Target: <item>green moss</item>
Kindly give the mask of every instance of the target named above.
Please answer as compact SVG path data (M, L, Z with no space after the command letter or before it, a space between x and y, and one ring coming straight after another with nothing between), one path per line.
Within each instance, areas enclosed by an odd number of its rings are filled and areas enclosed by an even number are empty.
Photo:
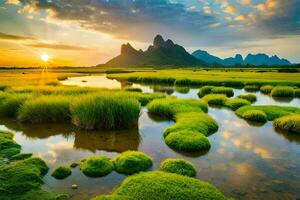
M63 166L59 166L59 167L55 169L51 175L52 176L57 179L63 179L71 175L72 173L71 169L68 167Z
M260 85L255 85L251 84L249 85L245 85L244 89L247 91L251 91L249 92L254 91L259 91L260 89Z
M265 94L270 94L274 87L275 86L269 85L265 85L260 88L260 92L264 93Z
M74 162L70 164L71 169L72 168L76 168L79 164Z
M66 121L70 119L70 115L69 106L71 100L70 97L62 96L42 96L42 97L31 99L27 101L20 107L18 115L18 119L24 122L36 123L47 122L59 122Z
M211 93L211 90L215 87L213 86L204 86L202 87L201 87L198 93L199 98L200 97L204 97L206 95Z
M116 171L123 174L128 174L128 175L132 174L149 169L152 165L152 158L146 154L142 152L132 151L127 151L125 152L124 152L113 159L114 166Z
M271 92L271 96L274 97L294 97L295 93L293 87L285 86L279 86L274 88L273 88Z
M180 87L176 86L175 89L176 92L183 94L187 94L190 90L190 88L188 87Z
M155 200L182 200L189 199L193 200L196 199L223 200L227 199L219 190L212 185L208 183L192 178L175 174L156 171L158 172L154 172L140 173L136 175L128 177L124 180L119 188L115 190L111 197L106 197L106 199L132 199ZM97 200L101 199L101 196L97 197L92 200Z
M228 99L225 104L225 106L226 106L232 109L232 110L236 110L241 107L252 104L247 100L238 98L234 98L236 99Z
M168 146L174 149L187 152L196 152L205 151L209 149L210 149L210 143L206 136L198 132L196 132L188 130L182 130L180 131L175 131L170 133L165 137L165 141Z
M295 114L300 114L300 108L295 107L281 106L246 106L239 108L236 112L237 116L243 117L244 113L248 111L254 110L258 110L262 111L267 115L267 119L271 121L272 121L277 118L288 115Z
M274 120L273 123L274 127L279 129L296 133L300 134L300 114L293 114L295 115L290 115L281 117Z
M267 115L265 114L266 113L260 110L248 110L250 111L246 111L242 116L243 118L248 120L250 121L265 122L267 121Z
M224 106L226 103L228 99L224 94L209 94L205 96L202 99L206 102L211 105L220 105Z
M104 176L108 174L112 171L114 167L113 164L108 157L104 156L92 156L87 158L81 163L80 167L81 171L86 175L90 177L100 177Z
M183 159L176 158L174 159L167 159L162 162L160 166L160 170L166 172L173 173L177 174L191 177L195 177L196 175L196 170L194 165L190 162Z
M234 91L233 88L225 87L215 87L211 89L211 93L216 94L224 94L228 97L232 97L234 95Z
M10 132L6 131L1 131L0 129L0 157L5 158L10 158L15 155L20 153L21 149L21 146L15 142L13 138L14 136L14 134Z
M140 105L136 99L132 98L128 98L116 95L110 95L106 96L98 95L87 95L87 96L76 98L72 103L70 107L72 121L75 125L85 129L106 129L110 130L119 129L124 129L131 128L137 125L140 111Z
M256 95L254 94L242 94L237 97L237 98L244 99L252 103L256 101L257 99Z
M13 156L12 156L10 160L14 161L18 160L22 160L32 157L32 154L30 153L20 153L18 154L17 154Z

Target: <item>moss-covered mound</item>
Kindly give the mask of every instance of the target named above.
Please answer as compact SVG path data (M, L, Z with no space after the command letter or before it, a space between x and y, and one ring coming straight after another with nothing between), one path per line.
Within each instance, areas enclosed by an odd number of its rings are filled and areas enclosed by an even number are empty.
M205 151L209 149L210 149L210 143L207 137L202 134L201 133L188 130L183 130L181 131L177 131L169 133L165 138L165 141L168 146L174 149L189 152L194 152Z
M295 115L290 115L278 118L273 121L273 123L274 127L279 129L296 133L300 134L300 114L293 114Z
M207 111L207 104L201 100L190 99L184 100L180 100L176 98L169 98L165 99L161 99L152 101L148 106L149 112L165 117L167 117L176 121L174 125L164 130L164 135L166 144L170 147L178 150L185 151L194 152L198 151L207 150L210 148L210 144L206 136L213 133L218 130L218 125L215 120L205 113L203 113Z
M205 96L206 95L211 93L211 90L215 87L213 86L204 86L202 87L201 87L198 93L198 96L201 97Z
M1 131L0 129L0 157L5 158L10 158L15 155L19 153L20 153L21 147L20 145L15 142L13 138L14 136L14 134L10 132L6 131Z
M257 99L257 98L255 94L242 94L238 96L238 98L247 100L248 101L252 103L256 101Z
M154 172L140 173L136 175L128 177L124 180L119 188L109 197L102 198L101 196L95 198L92 200L107 199L116 199L155 200L188 200L186 199L194 200L199 199L204 200L224 200L228 198L223 195L217 188L210 184L197 179L170 173L156 171Z
M105 156L101 156L97 155L98 156L91 156L87 158L81 163L80 168L83 173L87 176L92 177L101 177L111 173L114 168L113 164L109 158Z
M63 166L59 166L59 167L55 169L51 175L55 178L58 179L63 179L71 175L72 173L71 169L68 167Z
M244 106L252 104L247 100L238 98L234 98L236 99L228 99L225 104L225 106L226 106L232 109L232 110L236 110L241 107Z
M162 162L160 166L160 170L166 172L173 173L177 174L191 177L195 177L196 175L196 170L194 165L190 162L183 159L176 158L174 159L167 159Z
M128 174L128 175L132 174L149 169L152 165L152 158L146 154L142 152L134 151L127 151L125 152L124 152L113 159L114 166L116 171L123 174Z
M269 85L265 85L260 88L260 92L264 93L265 94L270 94L274 87L275 86Z
M261 90L260 89L260 85L251 84L249 85L245 85L244 89L247 91L252 92Z
M267 121L267 116L265 112L260 110L250 110L243 113L242 117L245 119L250 121L263 122L263 123Z
M288 115L295 114L300 114L300 108L296 107L284 106L246 106L239 108L236 112L237 116L243 117L244 113L248 111L254 110L258 110L262 111L267 115L267 119L270 121L272 121L277 118Z
M223 94L209 94L205 96L202 99L206 102L211 105L220 105L224 106L227 101L228 98Z
M274 97L294 97L295 94L294 89L293 87L285 86L277 86L279 87L274 87L271 92L271 96Z
M228 97L232 97L234 95L234 91L233 88L225 87L215 87L211 89L211 93L216 94L224 94Z

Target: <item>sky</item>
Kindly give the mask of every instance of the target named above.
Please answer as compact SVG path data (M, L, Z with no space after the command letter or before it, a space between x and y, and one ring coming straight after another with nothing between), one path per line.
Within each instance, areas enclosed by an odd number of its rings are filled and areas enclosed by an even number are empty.
M160 34L166 39L171 39L176 43L183 45L190 53L199 48L222 58L234 56L237 52L245 56L249 53L264 53L286 58L295 63L300 63L300 13L300 0L0 0L0 66L41 66L41 55L49 55L49 63L54 66L92 66L106 62L119 54L121 44L128 42L137 49L146 49L152 42L155 35Z

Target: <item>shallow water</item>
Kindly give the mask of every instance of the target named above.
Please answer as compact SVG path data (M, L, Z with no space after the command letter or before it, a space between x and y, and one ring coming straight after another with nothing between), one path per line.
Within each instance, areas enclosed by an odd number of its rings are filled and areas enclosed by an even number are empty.
M66 192L70 194L72 199L88 199L99 194L108 194L121 183L125 176L114 172L102 178L88 178L80 172L79 167L75 168L71 176L63 180L55 180L50 174L55 167L61 164L69 164L79 161L87 156L95 154L103 154L113 157L119 153L128 150L137 150L145 152L155 158L152 170L157 169L162 160L172 157L179 157L187 159L196 165L199 179L212 183L227 195L239 199L300 199L300 136L295 134L279 132L273 129L272 122L264 124L250 124L244 120L237 117L234 112L225 108L210 108L208 113L218 121L220 129L209 137L212 146L209 151L197 154L184 154L170 149L163 141L162 131L174 123L146 113L147 109L143 108L140 116L138 128L134 130L105 132L101 131L94 132L82 131L70 125L61 124L26 125L17 123L11 119L0 119L0 129L12 130L17 132L15 139L23 148L23 152L32 152L45 160L51 169L45 177L43 188L50 191L59 192ZM135 87L140 87L147 92L159 91L181 98L197 98L198 89L176 88L168 86L146 86L134 84ZM255 104L266 105L287 105L300 106L299 99L287 99L275 100L266 95L256 92L258 100ZM85 84L91 86L103 87L93 75L92 81L97 84L91 84L89 77L82 77L72 84ZM244 94L245 90L235 90L235 95ZM71 190L72 184L78 184L78 190ZM120 87L128 84L120 83Z

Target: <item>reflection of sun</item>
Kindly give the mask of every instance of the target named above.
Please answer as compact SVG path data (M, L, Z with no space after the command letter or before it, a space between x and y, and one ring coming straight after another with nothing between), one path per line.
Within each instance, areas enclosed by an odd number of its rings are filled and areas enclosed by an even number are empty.
M42 61L47 62L48 62L49 58L49 55L45 53L46 54L42 54L40 57Z

